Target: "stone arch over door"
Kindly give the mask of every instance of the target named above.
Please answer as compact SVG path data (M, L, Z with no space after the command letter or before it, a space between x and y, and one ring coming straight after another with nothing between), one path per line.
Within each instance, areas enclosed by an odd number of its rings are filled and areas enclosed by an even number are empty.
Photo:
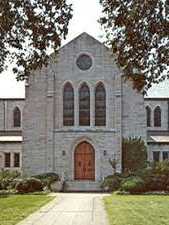
M92 145L86 141L84 141L77 145L76 149L75 147L74 156L74 176L75 180L95 180L95 151Z

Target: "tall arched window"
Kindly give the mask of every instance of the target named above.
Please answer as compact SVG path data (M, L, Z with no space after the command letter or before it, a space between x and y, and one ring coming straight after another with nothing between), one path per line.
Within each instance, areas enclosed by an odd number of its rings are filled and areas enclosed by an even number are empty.
M80 88L79 91L79 125L84 126L90 126L90 92L89 88L86 83L83 83Z
M19 108L17 107L16 106L13 112L13 121L14 127L20 127L21 125L21 112Z
M147 123L147 127L151 127L151 108L148 106L146 106L146 115Z
M98 126L105 126L106 124L106 92L103 84L101 83L99 83L96 88L95 93L95 125Z
M154 127L161 127L161 108L158 106L157 106L154 111Z
M63 125L66 126L73 126L74 124L74 91L72 86L69 82L65 84L63 92Z

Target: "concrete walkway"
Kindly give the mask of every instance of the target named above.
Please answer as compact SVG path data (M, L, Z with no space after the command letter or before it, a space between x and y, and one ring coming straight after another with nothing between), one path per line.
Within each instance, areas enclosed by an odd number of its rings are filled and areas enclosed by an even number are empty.
M23 221L18 224L19 225L108 225L107 218L104 208L103 204L102 199L105 195L106 194L88 193L60 193L62 194L57 194L55 199L47 205L41 208L41 209L30 216Z

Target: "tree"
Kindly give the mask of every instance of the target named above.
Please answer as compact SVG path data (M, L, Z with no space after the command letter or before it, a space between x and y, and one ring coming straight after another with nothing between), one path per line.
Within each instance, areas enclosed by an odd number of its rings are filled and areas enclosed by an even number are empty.
M168 0L99 0L103 8L103 16L100 20L100 22L103 26L105 30L108 45L111 46L113 51L117 57L117 61L123 70L125 77L133 80L134 88L137 88L139 91L143 89L145 91L152 86L153 83L158 83L169 77L169 8L169 4Z
M34 70L48 64L49 56L52 51L56 52L61 43L61 39L66 37L68 30L68 26L69 22L72 17L72 7L66 3L66 0L0 0L0 72L4 71L10 64L14 65L13 68L13 72L16 74L17 80L21 80L26 79L29 75L31 70Z
M141 169L145 168L147 164L147 149L143 140L140 139L142 138L136 138L138 137L132 138L131 137L127 139L125 138L124 137L122 144L122 168L123 172L128 171L132 172Z

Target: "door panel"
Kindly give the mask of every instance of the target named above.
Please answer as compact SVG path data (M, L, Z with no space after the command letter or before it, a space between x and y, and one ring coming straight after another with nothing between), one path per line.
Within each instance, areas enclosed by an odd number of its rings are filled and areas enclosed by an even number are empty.
M75 179L78 180L94 180L95 178L95 153L93 147L89 144L90 143L84 142L80 144L76 147L74 159L75 159L74 165L75 167Z

